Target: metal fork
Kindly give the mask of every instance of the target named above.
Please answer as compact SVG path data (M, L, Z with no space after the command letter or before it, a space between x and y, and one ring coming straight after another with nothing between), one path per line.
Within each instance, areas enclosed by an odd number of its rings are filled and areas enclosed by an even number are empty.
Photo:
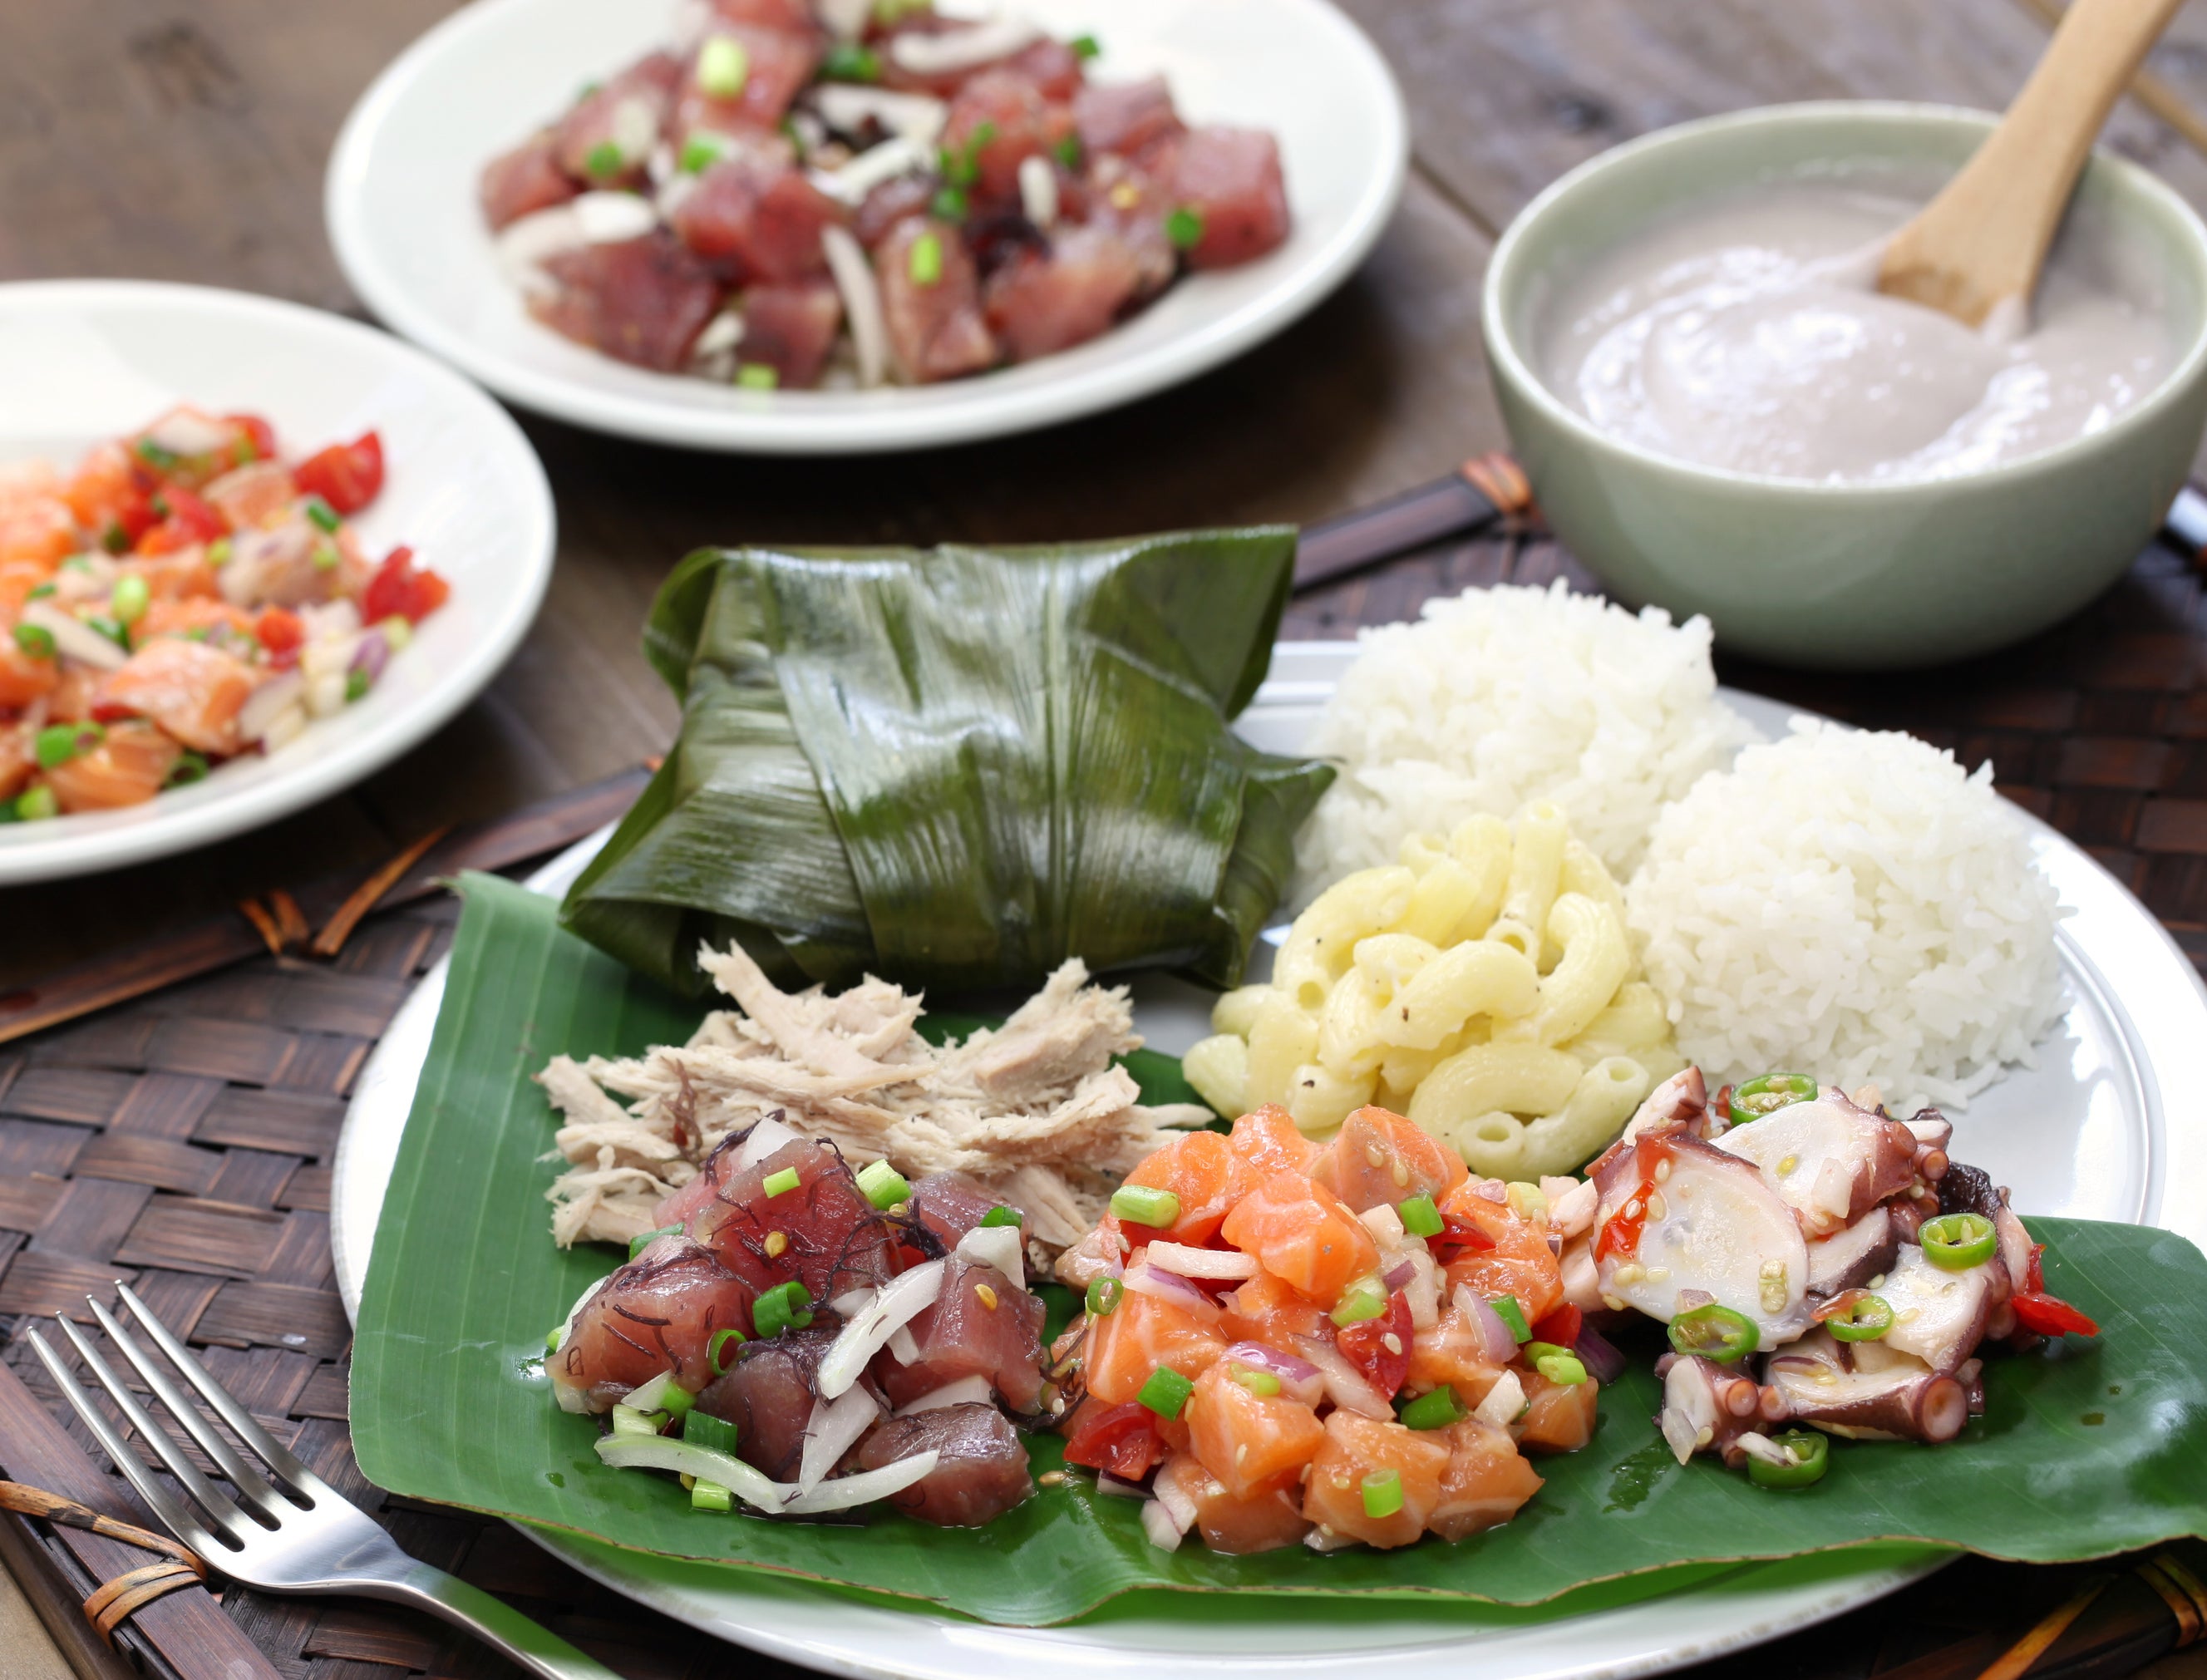
M620 1680L613 1671L490 1594L403 1553L386 1533L264 1430L127 1286L117 1285L121 1300L176 1370L273 1475L267 1475L241 1456L105 1307L92 1299L93 1315L148 1388L228 1480L234 1498L209 1480L148 1413L78 1326L58 1315L56 1322L93 1376L189 1498L188 1504L148 1468L35 1329L27 1334L38 1355L104 1450L160 1520L218 1573L260 1590L279 1594L357 1594L422 1609L475 1635L543 1680Z

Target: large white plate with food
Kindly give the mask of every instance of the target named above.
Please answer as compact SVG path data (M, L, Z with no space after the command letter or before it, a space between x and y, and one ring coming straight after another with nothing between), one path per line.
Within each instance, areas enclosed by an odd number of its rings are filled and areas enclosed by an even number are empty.
M1351 1611L1339 1604L1209 1598L1196 1615L1131 1600L1065 1628L1018 1629L876 1607L798 1583L687 1564L532 1529L531 1537L605 1584L678 1619L761 1651L840 1674L968 1680L1054 1670L1110 1671L1134 1663L1163 1676L1302 1672L1378 1678L1422 1662L1478 1677L1622 1676L1655 1672L1753 1645L1845 1612L1908 1583L1939 1561L1828 1554L1736 1568L1698 1587L1572 1618L1474 1605L1379 1603ZM2069 1008L2030 1068L2017 1068L1955 1115L1954 1151L2012 1187L2020 1211L2162 1225L2198 1242L2207 1233L2207 1098L2181 1073L2207 1023L2207 991L2168 934L2129 893L2070 841L2032 821L2031 846L2064 911L2057 942ZM336 1157L332 1229L340 1290L356 1312L379 1213L443 991L440 967L404 1006L362 1076ZM1275 752L1298 750L1356 649L1347 643L1279 646L1267 683L1237 727L1254 743ZM1167 981L1137 985L1137 1024L1157 1049L1178 1053L1209 1029L1202 995ZM1782 732L1791 708L1729 691L1724 700L1769 736ZM601 842L585 840L534 878L538 891L561 893Z
M0 463L49 460L66 472L97 444L136 433L177 405L263 417L294 457L373 431L381 439L384 487L349 526L362 553L374 558L402 545L451 584L450 600L429 615L365 695L269 751L236 756L201 780L126 808L0 824L0 886L87 874L176 853L278 819L349 786L422 741L475 696L506 661L533 621L549 578L556 525L548 483L531 447L509 416L476 387L404 343L369 327L279 300L190 286L125 281L57 281L0 285Z
M1098 338L999 372L936 385L865 390L764 391L629 366L562 338L533 319L499 264L476 196L481 167L557 117L577 92L671 39L678 0L608 6L585 0L478 0L423 35L380 75L348 118L329 165L325 209L337 255L362 299L386 322L515 402L593 429L699 448L761 453L837 453L924 447L1017 433L1115 406L1188 380L1276 334L1341 284L1373 245L1396 206L1408 164L1406 110L1385 61L1352 21L1323 0L1020 0L1020 13L1058 39L1096 38L1098 80L1131 81L1163 72L1189 121L1266 129L1278 137L1294 229L1284 245L1245 266L1196 274Z

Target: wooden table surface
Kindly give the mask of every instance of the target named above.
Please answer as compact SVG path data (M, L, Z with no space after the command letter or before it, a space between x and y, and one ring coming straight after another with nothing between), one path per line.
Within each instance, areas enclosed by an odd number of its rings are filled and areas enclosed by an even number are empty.
M632 764L666 746L676 714L638 652L638 625L667 567L702 542L1032 541L1251 519L1313 520L1444 474L1470 453L1505 445L1478 339L1477 292L1498 230L1556 174L1621 140L1708 112L1808 98L1904 98L1998 108L2017 88L2047 37L2037 0L1344 0L1394 63L1412 107L1416 158L1401 212L1365 269L1299 326L1226 369L1114 415L993 445L863 461L746 460L647 447L521 416L551 475L561 526L558 567L543 614L520 653L483 697L430 743L351 792L265 832L141 869L0 894L0 990L301 875L374 864L434 824L487 816ZM242 288L359 315L325 239L319 202L327 149L348 107L384 63L450 8L440 0L338 6L286 0L0 0L0 279L126 275ZM2088 844L2198 948L2207 900L2207 713L2193 693L2201 645L2197 582L2178 559L2151 556L2078 626L2005 659L1905 683L1811 682L1727 662L1727 675L1861 718L1916 727L1974 759L1992 754L2019 799ZM1449 547L1295 603L1288 634L1330 637L1408 613L1432 592L1498 578L1586 577L1548 543L1498 539ZM2207 156L2135 99L2119 108L2106 138L2207 210ZM2168 97L2207 111L2207 3L2181 16L2151 61ZM0 1599L7 1673L39 1675L59 1660L19 1637Z

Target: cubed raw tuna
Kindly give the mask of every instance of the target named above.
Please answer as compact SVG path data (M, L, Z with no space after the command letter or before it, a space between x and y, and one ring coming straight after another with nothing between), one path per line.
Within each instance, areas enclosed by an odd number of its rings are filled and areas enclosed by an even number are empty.
M792 1481L798 1472L807 1428L817 1395L816 1375L821 1361L840 1332L840 1322L827 1316L808 1329L787 1331L769 1340L748 1343L724 1360L725 1373L713 1379L697 1397L697 1408L735 1425L739 1430L738 1456L775 1480Z
M1084 84L1085 72L1082 58L1068 43L1051 37L1037 40L1005 61L1006 67L1032 79L1047 99L1060 102L1070 101Z
M559 168L575 180L599 187L631 185L641 182L651 151L657 142L682 75L682 64L672 54L655 51L583 96L554 129L554 153Z
M1173 206L1169 184L1146 166L1112 152L1088 159L1084 183L1088 224L1109 231L1124 242L1141 271L1139 294L1145 298L1163 289L1176 276L1178 260L1166 230L1166 218Z
M1162 75L1135 82L1093 84L1082 87L1073 100L1073 114L1082 147L1087 154L1117 153L1139 158L1160 140L1184 133L1186 128L1176 113L1167 82Z
M908 1326L919 1356L915 1363L900 1365L888 1350L876 1359L875 1370L893 1403L902 1406L971 1375L986 1377L1002 1398L1017 1410L1032 1411L1038 1405L1042 1382L1040 1336L1044 1316L1043 1302L992 1268L952 1258L937 1300L913 1318Z
M900 221L926 213L936 193L936 182L927 176L909 173L880 183L870 189L856 211L852 230L865 249L873 250Z
M579 188L558 165L554 137L547 131L485 165L479 186L480 200L487 220L495 231L523 216L566 202L578 194Z
M890 1499L892 1504L918 1520L944 1527L978 1527L1016 1506L1033 1492L1026 1448L1010 1422L992 1405L969 1402L883 1420L860 1443L856 1458L861 1469L876 1469L930 1450L940 1455L935 1470Z
M1074 226L1059 231L1046 254L1025 249L990 276L984 290L988 319L1014 361L1026 361L1080 344L1104 333L1139 290L1144 272L1132 245L1117 233L1098 228Z
M1175 207L1191 210L1199 218L1199 235L1186 253L1191 266L1199 269L1226 267L1251 260L1278 247L1288 237L1289 218L1277 140L1260 130L1209 126L1192 130L1171 147L1170 191Z
M682 368L699 332L721 307L723 286L710 269L674 236L662 230L624 242L577 247L553 255L542 266L557 286L549 296L531 301L532 312L553 329L622 360L663 372Z
M1002 201L1017 197L1019 165L1028 157L1048 153L1073 132L1073 115L1064 105L1050 102L1032 79L1013 69L987 70L967 81L952 103L942 137L942 151L954 159L972 158L978 172L972 189L980 199Z
M634 1259L616 1271L577 1313L566 1337L547 1361L556 1384L581 1393L589 1410L606 1411L630 1390L671 1368L681 1385L694 1393L710 1381L709 1344L719 1330L733 1329L748 1336L751 1327L750 1307L765 1278L755 1267L733 1271L709 1251L680 1236L658 1237Z
M714 261L733 264L746 278L771 281L794 279L824 271L821 230L841 216L840 206L818 190L799 169L748 152L716 161L676 208L672 221L676 232L694 253Z
M736 1169L737 1151L725 1147L708 1160L704 1174L714 1180L709 1199L689 1216L687 1234L725 1257L745 1255L782 1277L798 1277L814 1302L827 1302L852 1289L877 1286L894 1273L892 1228L858 1187L853 1175L834 1148L809 1139L798 1139L784 1145L750 1168ZM769 1195L766 1181L792 1169L798 1176L797 1187Z
M1003 1203L1002 1198L966 1173L947 1172L924 1176L912 1186L911 1214L948 1247L954 1247L966 1233L979 1227L986 1217Z
M772 27L748 21L717 22L681 66L679 94L669 134L678 146L685 137L699 129L724 133L751 129L773 130L782 120L797 94L811 78L822 55L819 39L816 32ZM740 54L741 86L733 95L718 94L700 84L700 67L726 64L728 49L713 45L716 40L730 41Z
M751 24L801 35L817 33L818 23L807 0L712 0L711 10L717 18L731 22Z
M739 304L745 328L735 355L739 364L760 364L774 368L780 387L808 388L816 386L841 325L843 304L832 280L818 278L755 285L743 294Z
M954 226L928 217L912 217L894 226L875 251L874 259L891 352L906 383L924 384L981 371L996 364L1000 352L981 311L978 269Z

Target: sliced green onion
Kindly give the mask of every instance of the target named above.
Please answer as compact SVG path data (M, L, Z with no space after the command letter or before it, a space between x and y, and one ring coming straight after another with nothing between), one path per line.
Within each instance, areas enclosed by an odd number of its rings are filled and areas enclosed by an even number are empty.
M24 792L15 802L14 811L17 821L39 821L51 818L58 815L57 799L51 786L40 785Z
M1181 1210L1180 1199L1172 1192L1144 1186L1123 1185L1110 1197L1110 1211L1121 1220L1157 1229L1169 1229L1177 1221Z
M924 286L938 284L942 275L943 254L941 237L930 230L923 234L914 241L910 251L907 266L909 277L914 284Z
M1875 1341L1883 1337L1894 1324L1894 1311L1886 1299L1874 1294L1862 1294L1849 1300L1844 1307L1823 1318L1824 1327L1840 1341L1854 1342Z
M166 469L176 466L181 458L176 452L159 445L150 438L141 438L135 446L135 452L143 460L158 469Z
M128 652L132 649L128 627L108 616L92 616L82 619L87 627L103 636Z
M799 1188L802 1181L799 1171L793 1167L779 1170L767 1176L763 1182L763 1192L770 1198L780 1196Z
M1101 46L1093 34L1083 34L1073 39L1068 45L1077 57L1085 60L1092 60L1101 55Z
M383 636L388 650L394 655L402 651L410 643L414 635L413 625L402 614L395 613L380 621L373 627Z
M14 630L14 639L19 649L27 656L36 659L51 659L56 656L56 645L52 632L42 626L31 624L18 624Z
M26 600L33 601L53 597L57 592L57 587L54 583L48 581L35 585L28 591Z
M105 737L104 726L93 722L51 724L40 730L35 739L35 754L39 768L51 770L97 749Z
M1339 1327L1377 1318L1388 1310L1388 1293L1384 1280L1376 1275L1368 1275L1349 1283L1331 1315L1332 1321Z
M1016 1227L1021 1224L1024 1216L1020 1211L1009 1206L1001 1205L991 1209L980 1221L981 1229L989 1229L1006 1227Z
M1165 219L1165 230L1169 240L1175 248L1183 251L1192 249L1203 238L1205 222L1201 210L1193 206L1183 206L1175 209Z
M1077 170L1080 168L1083 156L1081 144L1077 135L1068 135L1059 141L1054 148L1055 156L1069 170Z
M820 75L823 80L868 83L878 81L881 75L880 57L873 50L855 42L838 42L830 49L822 64Z
M680 1234L683 1228L679 1223L640 1234L630 1240L628 1259L632 1261L639 1256L644 1248L659 1237Z
M320 494L309 494L302 502L303 511L309 520L325 533L335 533L341 523L340 517Z
M1533 1340L1522 1344L1522 1355L1527 1363L1536 1367L1540 1360L1554 1355L1566 1354L1571 1351L1558 1344L1537 1340Z
M1361 1497L1366 1516L1375 1520L1399 1514L1403 1505L1403 1480L1399 1470L1391 1467L1368 1474L1361 1480Z
M886 1211L907 1199L912 1193L910 1184L886 1159L871 1162L858 1172L855 1180L860 1190L876 1208Z
M1281 1390L1280 1378L1273 1373L1235 1363L1229 1372L1232 1380L1253 1395L1262 1397L1271 1397L1278 1395Z
M1972 1211L1941 1215L1924 1223L1918 1234L1924 1256L1941 1269L1955 1270L1969 1270L1988 1259L1996 1249L1999 1238L1990 1220Z
M344 697L347 702L355 702L365 697L372 685L372 680L365 669L354 669L347 673Z
M315 571L326 571L336 570L341 563L341 553L335 545L324 541L317 543L312 551L311 562Z
M1753 1485L1775 1490L1798 1490L1813 1485L1822 1479L1829 1468L1830 1452L1827 1438L1817 1432L1795 1430L1769 1438L1795 1457L1797 1462L1781 1467L1755 1456L1748 1460L1749 1477Z
M1532 1332L1515 1297L1507 1295L1492 1300L1489 1305L1509 1329L1515 1340L1521 1344L1531 1341Z
M1137 1402L1159 1416L1169 1420L1177 1419L1193 1390L1193 1384L1187 1378L1169 1366L1160 1366L1152 1372L1136 1396Z
M970 207L968 194L964 188L947 186L938 190L930 204L930 212L941 219L955 222L964 220Z
M707 40L700 50L696 73L697 84L707 95L718 99L734 99L744 92L750 73L750 57L742 42L732 37L720 34Z
M1445 1385L1405 1402L1399 1410L1399 1420L1408 1428L1422 1431L1444 1428L1461 1420L1465 1414L1452 1390Z
M656 1412L647 1412L623 1404L617 1404L612 1409L611 1419L613 1432L616 1436L657 1436L667 1420L667 1414Z
M692 1408L695 1396L679 1385L670 1368L630 1392L621 1403L631 1409L649 1415L663 1414L671 1419L680 1419Z
M810 1305L810 1296L801 1281L792 1279L772 1287L759 1296L752 1307L756 1333L763 1339L776 1336L789 1330L807 1328L814 1322L814 1313L804 1309Z
M1588 1381L1588 1374L1583 1364L1575 1354L1559 1351L1542 1357L1535 1361L1534 1368L1550 1382L1561 1386L1575 1386Z
M738 1447L740 1433L737 1424L693 1407L683 1418L680 1434L685 1441L712 1450L733 1454Z
M700 1480L695 1483L691 1491L691 1501L693 1510L725 1514L733 1510L733 1498L730 1490L715 1483Z
M1720 1364L1732 1364L1758 1348L1761 1333L1755 1323L1743 1313L1712 1302L1678 1315L1670 1323L1668 1334L1672 1348L1683 1355L1701 1355Z
M726 153L729 143L725 137L711 131L700 130L691 134L685 140L679 156L679 167L682 172L694 175L702 174Z
M1086 1291L1085 1306L1090 1315L1096 1317L1107 1316L1115 1309L1124 1293L1124 1285L1119 1278L1105 1276L1092 1280Z
M188 750L182 755L170 772L164 785L172 787L189 785L205 780L210 772L208 759L198 752Z
M625 168L625 157L620 147L608 139L595 145L585 156L584 165L586 172L593 177L603 178L619 175Z
M206 550L208 564L218 569L227 564L233 555L233 540L227 535L215 539Z
M725 1374L724 1350L731 1345L741 1346L746 1339L740 1331L732 1328L726 1328L715 1332L708 1343L708 1361L715 1376Z
M126 574L117 581L111 592L110 603L111 613L117 622L126 626L135 624L144 616L150 604L150 591L145 577L136 574Z
M111 521L101 535L100 545L108 553L118 555L128 552L131 545L131 541L128 531L119 521Z
M779 386L779 372L773 365L758 362L745 362L739 365L734 381L739 387L754 390L774 390Z
M1431 1237L1441 1234L1444 1229L1444 1223L1430 1195L1420 1195L1404 1199L1397 1205L1397 1211L1407 1233L1421 1237Z
M1729 1099L1732 1121L1737 1124L1761 1118L1787 1106L1814 1099L1819 1093L1818 1081L1808 1075L1773 1072L1748 1081L1735 1088Z
M561 1342L563 1326L556 1326L546 1333L545 1344L547 1354L557 1354Z

